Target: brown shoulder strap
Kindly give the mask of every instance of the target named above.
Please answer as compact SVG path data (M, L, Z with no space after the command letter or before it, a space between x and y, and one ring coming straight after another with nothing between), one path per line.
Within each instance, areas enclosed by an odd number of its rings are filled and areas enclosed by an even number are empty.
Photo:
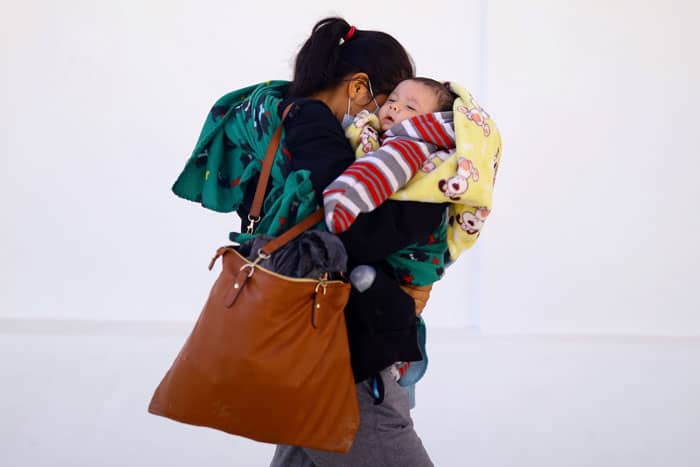
M288 230L278 237L270 241L261 248L261 252L268 256L285 244L298 236L302 233L323 220L324 216L324 212L322 208L319 209Z
M254 225L259 219L266 189L275 155L279 146L283 127L283 123L293 104L289 104L283 111L282 117L280 125L276 130L267 148L264 160L263 161L254 198L248 218L249 223L248 232L252 233ZM261 250L263 254L269 255L288 242L323 220L324 216L324 210L320 208L310 215L278 237L267 243Z
M253 202L249 213L248 220L253 224L259 220L261 210L274 158L280 143L284 120L289 112L293 104L289 104L283 111L282 118L279 126L274 133L266 151L265 157L263 161Z

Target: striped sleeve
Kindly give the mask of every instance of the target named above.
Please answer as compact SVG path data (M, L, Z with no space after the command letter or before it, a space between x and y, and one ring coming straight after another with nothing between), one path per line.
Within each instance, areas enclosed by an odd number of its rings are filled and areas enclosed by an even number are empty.
M330 231L337 233L346 231L360 213L373 211L394 193L404 186L419 169L430 153L434 151L436 146L417 139L403 138L394 138L389 140L379 149L359 159L351 165L325 189L323 194L326 223Z

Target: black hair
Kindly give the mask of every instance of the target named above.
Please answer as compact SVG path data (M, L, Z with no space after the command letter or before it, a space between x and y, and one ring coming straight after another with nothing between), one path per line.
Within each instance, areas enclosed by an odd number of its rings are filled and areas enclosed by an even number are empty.
M315 93L332 87L340 83L346 76L359 72L365 72L369 77L374 95L389 94L398 83L415 75L413 62L401 44L391 36L382 32L356 29L349 39L341 40L350 32L351 27L344 19L337 17L330 17L321 20L313 27L311 35L304 44L297 55L295 61L293 80L287 92L288 97L307 97Z
M454 94L442 83L430 78L420 77L415 77L410 80L423 84L428 87L436 93L438 100L438 110L439 112L452 110L452 108L456 95Z

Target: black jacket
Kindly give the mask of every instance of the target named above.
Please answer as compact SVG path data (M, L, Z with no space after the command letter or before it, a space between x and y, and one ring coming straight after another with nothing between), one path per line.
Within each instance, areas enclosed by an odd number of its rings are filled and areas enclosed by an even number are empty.
M357 382L367 379L396 361L414 361L422 359L417 343L414 299L403 292L385 259L389 254L414 243L425 241L441 222L444 206L437 204L389 200L372 212L359 215L349 230L339 235L348 253L349 269L360 264L372 264L377 270L377 278L373 286L362 294L353 288L345 312L353 371ZM355 160L355 155L339 123L328 107L318 99L286 99L280 107L280 111L290 103L294 104L284 122L285 136L283 143L291 155L292 170L310 170L310 178L320 205L322 206L322 191ZM239 214L245 219L254 194L254 184L250 184L253 188L245 197Z

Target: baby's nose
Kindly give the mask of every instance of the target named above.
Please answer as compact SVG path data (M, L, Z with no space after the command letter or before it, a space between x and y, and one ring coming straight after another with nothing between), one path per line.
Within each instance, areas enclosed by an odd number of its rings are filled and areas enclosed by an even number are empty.
M400 108L398 104L399 103L394 102L393 103L389 103L391 104L389 105L390 109L396 112L398 112Z

